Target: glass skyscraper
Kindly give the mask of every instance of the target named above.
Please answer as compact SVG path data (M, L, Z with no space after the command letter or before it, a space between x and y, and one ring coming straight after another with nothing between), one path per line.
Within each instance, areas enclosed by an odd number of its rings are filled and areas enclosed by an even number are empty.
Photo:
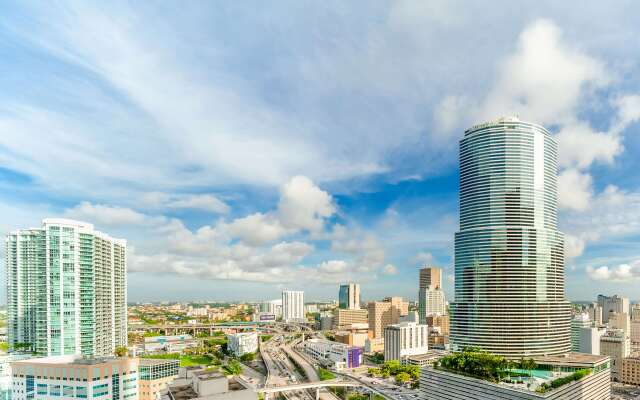
M91 224L65 219L44 219L41 227L11 232L6 238L6 254L8 337L10 348L25 347L40 355L73 355L96 356L112 355L116 347L127 345L126 270L126 242L94 230Z
M360 309L360 285L352 283L340 285L339 292L339 308L344 309Z
M566 301L564 291L564 236L557 229L557 168L558 146L555 140L545 128L513 118L503 118L496 121L475 126L467 130L460 144L460 231L455 234L455 300L450 307L452 316L450 341L454 350L473 346L510 357L559 354L570 352L570 304Z

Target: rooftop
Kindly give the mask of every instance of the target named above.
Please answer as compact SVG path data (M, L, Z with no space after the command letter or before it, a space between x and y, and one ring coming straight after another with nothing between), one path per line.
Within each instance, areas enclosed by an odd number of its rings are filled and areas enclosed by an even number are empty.
M199 380L208 380L219 379L223 378L226 379L226 377L224 374L217 370L205 370L201 371L193 372L193 375L198 377Z
M140 358L140 365L143 366L163 365L169 363L179 363L179 359L160 359L144 358Z

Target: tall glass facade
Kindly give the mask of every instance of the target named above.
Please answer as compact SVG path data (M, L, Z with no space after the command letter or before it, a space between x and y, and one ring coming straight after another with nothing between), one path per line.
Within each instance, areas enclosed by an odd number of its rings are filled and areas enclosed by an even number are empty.
M25 347L40 355L69 355L80 354L88 356L112 355L115 347L127 344L126 311L126 243L93 230L93 225L64 219L44 219L42 229L28 229L10 233L6 239L6 257L8 320L8 335L11 348Z
M454 350L470 346L482 348L495 353L511 357L567 353L570 349L570 304L564 299L564 235L557 230L557 143L547 130L538 125L520 121L516 118L505 118L497 121L476 126L466 131L460 143L460 231L455 234L455 300L451 305L451 342Z

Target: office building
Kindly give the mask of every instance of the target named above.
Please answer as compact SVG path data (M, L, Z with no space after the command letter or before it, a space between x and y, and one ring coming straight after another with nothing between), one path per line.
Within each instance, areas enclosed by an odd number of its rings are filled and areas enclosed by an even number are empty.
M428 326L414 323L404 322L406 323L395 324L385 327L384 332L384 357L385 361L398 360L402 363L406 362L406 357L414 355L423 354L428 351Z
M636 320L630 322L630 339L632 343L636 345L640 345L640 321Z
M339 309L360 309L360 285L353 283L346 284L340 285L339 292Z
M626 336L630 336L631 331L630 326L630 321L629 314L626 312L620 313L613 311L609 313L609 319L608 326L613 329L619 329L623 331Z
M139 361L138 373L139 391L139 400L159 400L163 391L177 378L180 366L180 360L176 359L159 359L141 358Z
M600 339L600 354L609 356L611 360L611 373L612 379L618 381L621 368L622 360L630 355L631 348L630 339L626 336L622 330L607 330L605 334Z
M416 311L409 311L407 315L405 316L400 316L398 322L398 323L405 322L411 322L420 323L419 317L419 313Z
M640 321L640 304L634 304L631 309L631 320L634 321Z
M581 332L581 328L592 327L592 322L589 318L588 313L580 313L575 315L572 319L571 324L571 351L575 352L579 352L580 346Z
M228 348L235 356L239 357L245 354L249 353L253 353L257 352L258 348L258 344L259 340L258 333L254 331L255 332L241 332L233 334L227 335L228 343Z
M612 296L598 295L597 301L599 306L602 308L602 315L603 323L609 323L609 317L611 312L624 313L629 313L630 307L629 299L616 295Z
M383 301L376 301L368 303L368 314L369 328L372 332L372 338L382 338L384 335L384 328L389 325L398 323L400 318L400 317L408 315L408 302L403 301L402 297L391 297L383 299Z
M269 313L269 314L273 314L278 318L282 317L282 299L279 299L275 300L265 301L260 304L260 312Z
M598 327L603 325L603 314L602 307L596 303L592 303L587 309L588 314L591 321L594 326Z
M631 385L640 386L640 355L635 357L628 357L623 359L621 363L620 382Z
M73 355L36 358L12 363L13 377L12 400L36 399L41 400L70 399L94 399L135 400L139 399L138 386L138 359L132 358L88 359Z
M450 304L451 320L450 340L453 351L469 347L478 347L494 353L515 358L525 356L563 354L570 350L570 304L564 297L564 236L557 229L557 192L558 148L556 140L544 127L511 117L475 126L467 130L460 144L460 229L455 236L455 301Z
M442 289L442 269L435 267L426 267L419 270L419 291L418 298L419 322L424 325L427 315L442 315L446 314L446 302L444 293Z
M368 338L365 342L365 347L364 345L365 353L368 354L372 354L381 352L382 354L384 351L384 337L379 337L381 338Z
M338 330L343 330L348 329L351 325L356 324L368 324L368 309L341 309L339 308L335 310L333 321L333 329Z
M580 327L579 330L579 346L577 350L578 353L583 353L588 354L597 355L601 354L600 349L600 341L601 337L606 333L606 329L601 327Z
M304 291L292 291L286 290L282 292L282 317L285 322L304 322L306 319L304 313Z
M407 365L416 365L420 367L432 366L441 358L450 353L440 350L435 350L429 349L426 353L415 355L407 356L405 363Z
M363 353L362 348L320 339L314 339L305 340L303 346L304 352L317 362L322 366L336 371L340 371L346 368L357 368L363 363Z
M426 317L425 323L431 328L433 327L440 329L441 334L448 336L450 332L450 319L449 315L434 315Z
M533 356L538 368L532 371L533 379L523 378L504 381L498 384L490 381L431 367L424 367L421 371L419 386L420 398L426 400L578 400L609 400L611 396L611 378L609 364L609 357L605 356L570 353L565 355L555 356ZM552 387L540 393L538 389L544 384L551 386L551 382L571 375L580 369L588 369L592 372L577 381L569 381L557 387Z
M6 238L6 255L8 327L9 345L12 350L17 343L29 343L33 352L41 356L64 355L104 356L113 354L117 346L127 346L126 241L114 238L95 230L92 224L65 219L44 219L41 227L11 232Z

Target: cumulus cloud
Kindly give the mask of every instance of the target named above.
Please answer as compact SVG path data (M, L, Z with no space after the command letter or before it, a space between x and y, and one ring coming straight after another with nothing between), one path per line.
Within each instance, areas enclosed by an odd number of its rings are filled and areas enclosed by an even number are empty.
M287 231L281 224L279 220L272 215L267 215L260 213L256 213L245 217L236 219L228 225L230 234L239 238L246 243L252 245L261 245L278 239L285 235Z
M420 266L429 265L433 263L434 259L434 258L431 252L420 252L413 257L413 261L420 264Z
M602 63L598 60L585 54L572 46L563 38L561 30L552 20L540 19L531 24L520 34L517 51L505 61L502 67L500 78L479 109L479 117L483 119L491 119L504 114L521 116L528 120L547 125L572 120L584 90L605 85L610 79Z
M296 176L282 186L280 201L278 205L278 216L283 226L293 229L304 229L313 232L318 232L323 229L324 219L334 214L335 210L331 196L326 192L317 187L309 178L302 176Z
M614 133L602 132L596 132L585 122L575 122L564 125L556 136L558 141L559 149L559 163L561 167L574 167L580 169L588 168L595 162L600 162L604 164L611 164L616 156L622 152L623 148L620 136Z
M396 266L392 264L387 264L383 267L382 272L385 275L396 275L398 272L398 270Z
M558 177L558 204L560 208L575 210L580 211L584 211L588 209L593 195L592 180L590 175L573 168L569 168L561 172Z
M621 264L613 267L605 266L596 267L588 266L586 270L588 276L592 279L598 281L606 281L630 283L634 282L640 279L640 261L635 261L629 264Z

